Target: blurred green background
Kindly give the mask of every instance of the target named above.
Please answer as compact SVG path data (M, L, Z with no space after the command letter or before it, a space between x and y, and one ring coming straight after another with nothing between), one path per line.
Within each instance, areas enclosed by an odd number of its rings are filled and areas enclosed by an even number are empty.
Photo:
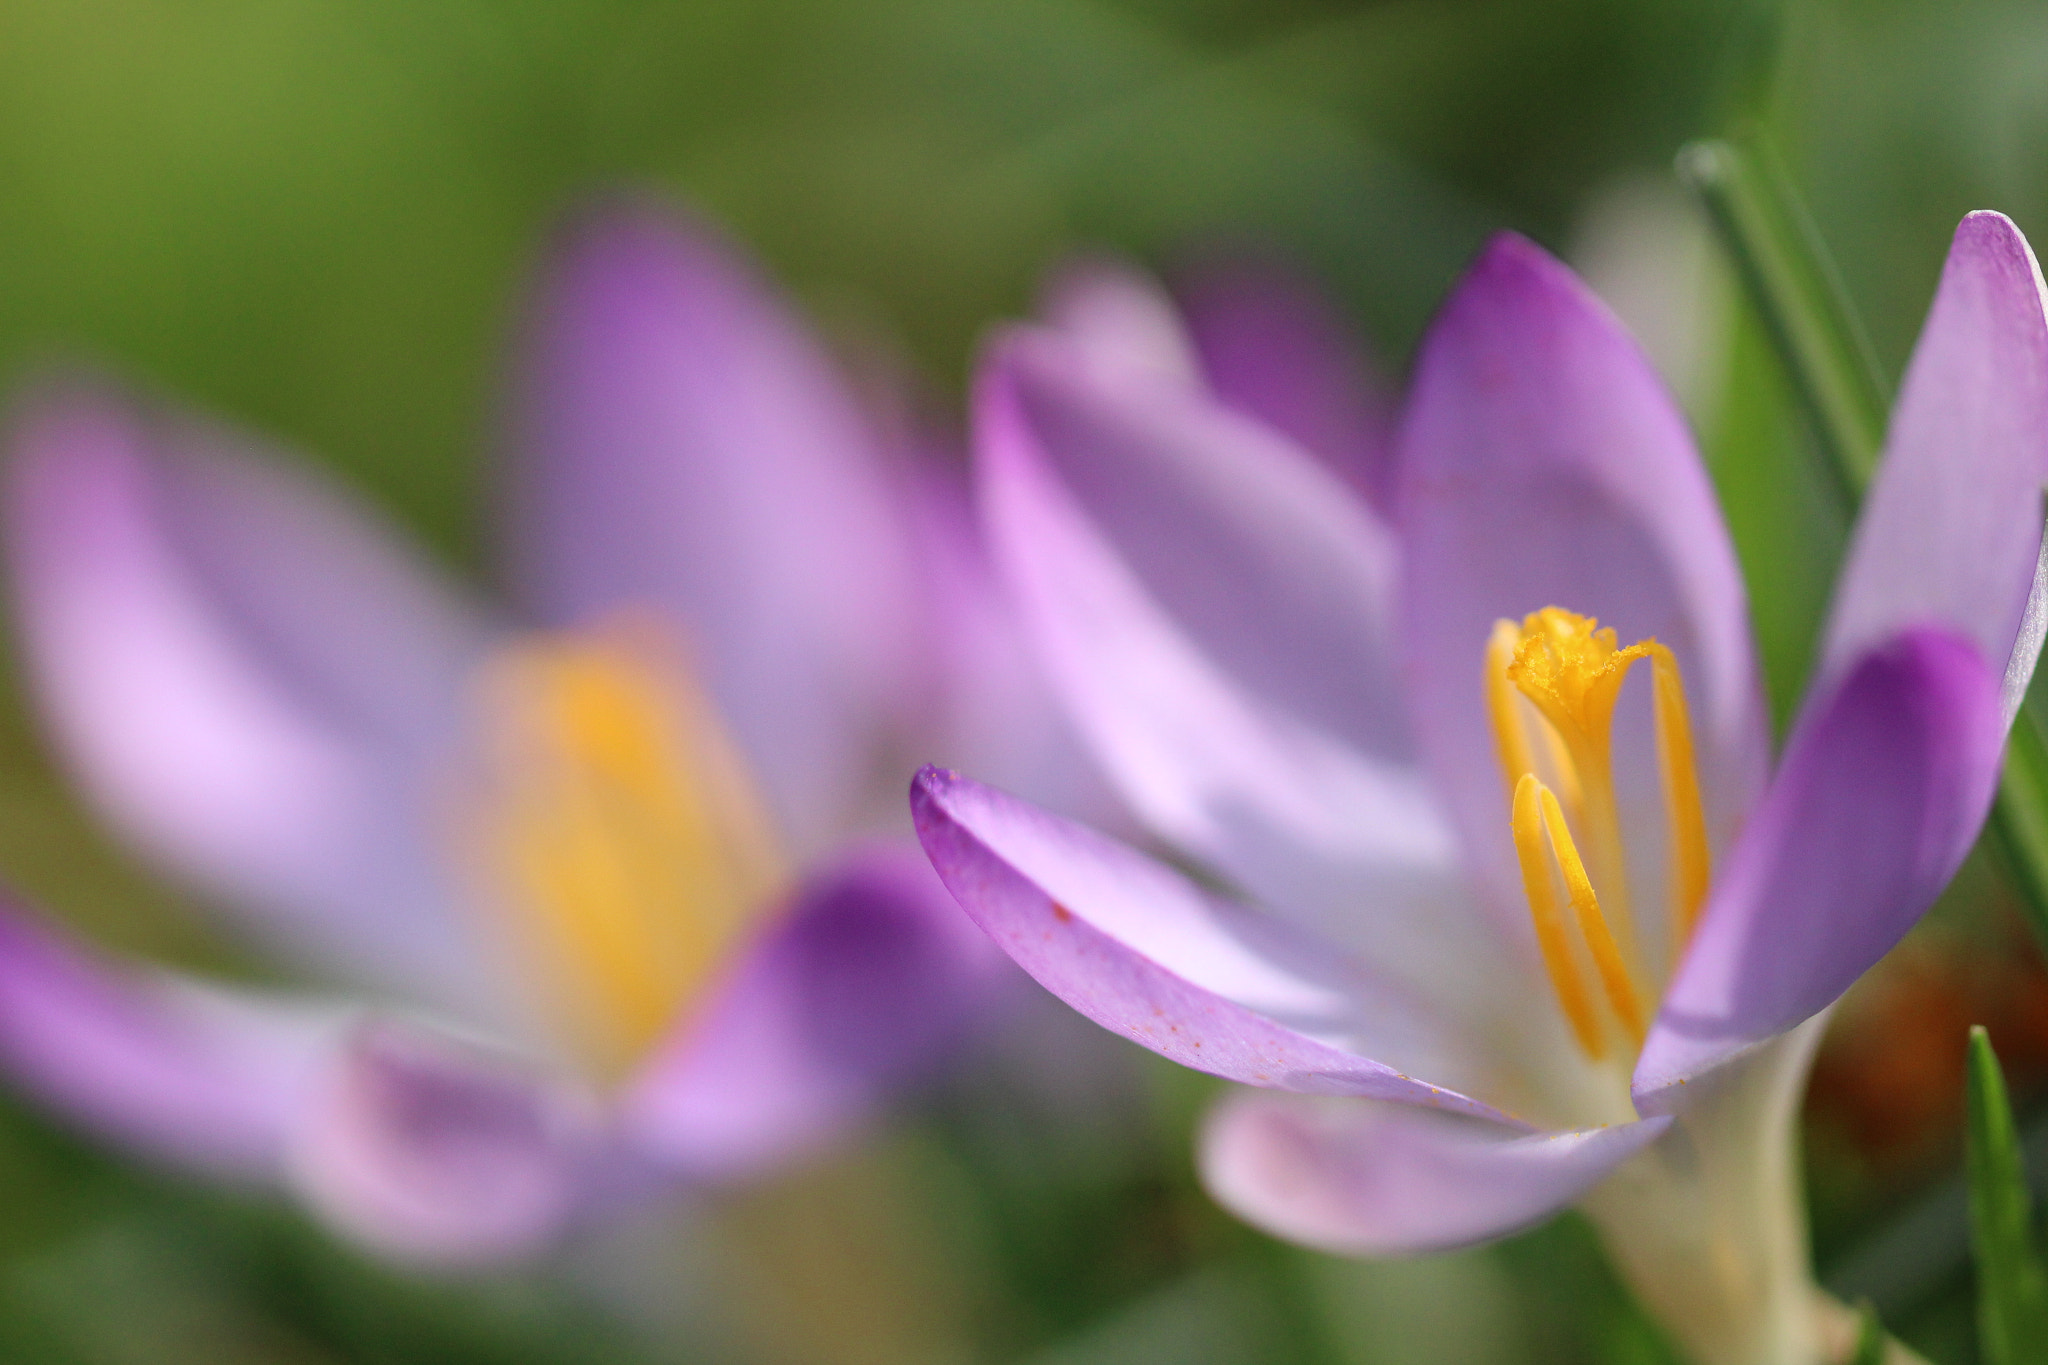
M987 324L1026 311L1045 267L1076 246L1109 246L1158 264L1217 241L1274 241L1326 280L1396 373L1436 300L1488 231L1510 225L1568 254L1613 288L1633 321L1670 328L1750 575L1775 700L1794 697L1843 527L1774 368L1668 171L1684 140L1754 126L1782 151L1893 376L1910 346L1957 218L1987 206L2048 232L2048 6L2013 0L815 0L64 0L0 0L0 368L16 381L53 362L95 361L279 437L339 470L450 561L478 573L489 563L488 473L499 370L526 276L557 215L594 190L645 184L688 198L731 227L830 329L896 344L949 412ZM1348 1265L1272 1245L1216 1214L1192 1183L1187 1134L1207 1092L1196 1078L1075 1038L1104 1102L1085 1126L1032 1088L1032 1058L995 1054L942 1086L865 1148L771 1187L638 1228L574 1260L501 1279L423 1282L366 1264L281 1207L132 1171L12 1107L0 1111L0 1358L73 1362L1019 1361L1033 1364L1665 1360L1664 1347L1612 1288L1587 1231L1570 1218L1497 1249L1393 1266ZM2048 1065L2048 989L1994 869L1973 863L1941 913L1843 1013L1858 1029L1830 1048L1816 1080L1810 1148L1822 1273L1944 1361L1972 1359L1953 1156L1963 1024L1991 1021L2023 1095ZM48 770L8 673L0 714L0 873L113 945L244 970L187 906L97 835Z

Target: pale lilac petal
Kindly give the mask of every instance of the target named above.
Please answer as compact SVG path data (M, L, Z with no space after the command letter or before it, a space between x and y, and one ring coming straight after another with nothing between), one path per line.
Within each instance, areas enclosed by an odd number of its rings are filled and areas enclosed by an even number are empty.
M1173 300L1155 280L1134 266L1112 258L1088 257L1068 263L1050 280L1038 313L1107 382L1169 385L1192 390L1202 383L1200 362Z
M1519 236L1501 235L1489 245L1439 315L1422 346L1399 440L1397 514L1404 554L1401 623L1421 740L1476 868L1500 903L1520 907L1503 784L1482 692L1484 648L1494 622L1553 606L1598 618L1625 643L1654 636L1675 652L1687 687L1710 829L1718 848L1737 830L1766 770L1768 731L1739 570L1709 482L1682 417L1645 357L1604 306L1563 266ZM1616 746L1627 808L1657 809L1654 768L1645 744Z
M1271 259L1246 258L1212 263L1177 280L1175 291L1210 387L1224 403L1261 419L1323 459L1385 510L1391 499L1392 401L1364 348L1329 301L1304 278Z
M1790 740L1781 767L1717 881L1637 1065L1635 1084L1639 1111L1664 1113L1681 1102L1679 1087L1824 1009L1910 929L1952 875L1981 826L1995 787L2002 741L1996 675L1967 638L1945 630L1910 631L1856 662L1835 688L1812 701Z
M201 449L189 425L149 422L107 395L77 389L32 405L16 428L5 513L12 586L25 657L54 738L87 790L134 841L240 912L245 923L321 971L355 975L419 997L476 1009L495 999L430 839L438 827L421 747L454 701L455 676L480 645L481 631L403 554L310 479L221 449Z
M363 1024L336 1050L299 1127L288 1161L291 1184L329 1223L377 1252L434 1266L488 1263L532 1254L558 1235L578 1211L588 1186L595 1145L594 1111L581 1092L420 1026L380 1021Z
M977 408L978 475L994 551L1043 663L1097 757L1138 815L1170 841L1207 861L1261 899L1333 933L1354 930L1380 965L1450 983L1455 962L1482 962L1467 942L1445 956L1462 899L1448 831L1435 814L1419 770L1404 762L1407 740L1385 617L1392 565L1386 536L1333 476L1262 427L1192 395L1104 384L1051 335L1013 336L983 373Z
M1977 211L1959 225L1934 301L1914 352L1890 426L1883 464L1865 501L1839 586L1823 656L1821 678L1831 680L1866 650L1905 627L1942 624L1963 632L2006 677L2006 719L2011 722L2041 644L2038 629L2023 639L2022 622L2043 549L2042 487L2048 483L2048 299L2034 255L2019 229L2001 214Z
M1033 656L1016 606L999 582L975 517L963 470L931 462L919 471L916 506L920 561L934 621L935 667L943 681L932 690L942 701L932 723L924 724L918 760L974 772L1033 801L1093 823L1128 822Z
M546 622L569 626L621 611L653 610L673 620L801 853L826 846L868 794L881 745L920 675L905 515L876 435L822 349L729 244L698 222L623 207L585 222L559 249L544 280L517 386L508 551L519 590Z
M1343 954L1196 888L1178 873L1114 841L951 773L927 768L912 788L913 816L932 864L963 909L1038 982L1095 1022L1183 1065L1246 1083L1307 1093L1364 1095L1506 1120L1499 1112L1450 1088L1472 1068L1461 1043L1444 1024L1350 964ZM1396 1060L1393 1066L1363 1056L1362 1047ZM1441 1085L1414 1078L1434 1073Z
M646 1157L695 1180L727 1180L752 1174L820 1149L901 1089L923 1078L1005 994L1012 970L950 898L914 845L862 845L810 880L785 917L765 931L632 1084L622 1103L625 1138Z
M261 1181L275 1176L289 1136L306 1106L340 1023L337 1011L305 1002L275 1001L108 961L52 926L8 905L0 905L0 1066L11 1083L90 1131L149 1157L211 1174Z
M1441 1251L1497 1238L1535 1224L1580 1199L1617 1167L1662 1135L1671 1120L1659 1118L1583 1130L1539 1133L1439 1115L1404 1106L1245 1093L1227 1099L1211 1116L1203 1136L1201 1166L1205 1184L1221 1204L1250 1223L1289 1241L1343 1255L1391 1256Z

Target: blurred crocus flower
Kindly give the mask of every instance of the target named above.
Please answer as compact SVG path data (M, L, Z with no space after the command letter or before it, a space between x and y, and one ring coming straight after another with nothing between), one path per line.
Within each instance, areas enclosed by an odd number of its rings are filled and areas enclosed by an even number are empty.
M1187 382L1104 364L1105 346L1062 327L1019 331L994 348L978 390L978 475L998 558L1072 713L1136 812L1192 861L1265 908L1257 911L1117 842L949 771L926 769L912 791L924 847L961 904L1037 979L1096 1021L1181 1063L1259 1088L1227 1098L1206 1126L1201 1164L1221 1201L1276 1234L1338 1252L1384 1255L1451 1247L1505 1234L1582 1200L1628 1279L1691 1357L1708 1365L1809 1362L1838 1316L1811 1285L1791 1137L1795 1102L1827 1007L1912 926L1964 856L1987 811L2004 736L2039 651L2041 612L2031 608L2048 474L2048 316L2030 248L2004 217L1976 213L1960 227L1839 586L1811 691L1774 768L1737 562L1690 434L1637 347L1565 267L1512 235L1490 244L1423 341L1379 506L1353 497L1323 462Z
M438 576L336 490L242 438L84 387L44 394L18 423L5 522L25 654L63 757L121 830L240 914L240 923L330 988L296 998L254 993L105 961L25 916L0 922L0 1063L67 1113L147 1152L213 1172L293 1187L343 1230L404 1257L454 1262L521 1254L666 1182L731 1181L814 1150L930 1063L1008 967L945 894L904 825L899 791L914 748L990 753L1059 721L1018 682L963 497L882 434L814 341L730 248L706 230L632 206L590 218L553 257L511 389L507 604L484 604Z

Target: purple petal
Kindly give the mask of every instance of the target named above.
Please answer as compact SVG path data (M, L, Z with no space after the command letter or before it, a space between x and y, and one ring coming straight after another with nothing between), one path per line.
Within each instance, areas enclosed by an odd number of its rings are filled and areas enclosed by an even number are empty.
M1484 648L1493 623L1554 605L1599 619L1626 643L1653 636L1673 649L1686 682L1710 828L1718 848L1739 826L1766 769L1768 734L1739 570L1708 481L1682 417L1644 356L1604 306L1563 266L1520 237L1501 235L1487 248L1439 315L1423 343L1399 441L1398 520L1404 549L1402 623L1419 732L1438 783L1481 874L1499 902L1520 906L1501 777L1482 692ZM1649 809L1657 799L1646 745L1617 747L1621 779L1635 756Z
M385 1021L360 1027L334 1055L290 1153L290 1178L303 1197L338 1229L384 1254L427 1264L457 1265L493 1262L531 1254L557 1235L577 1211L587 1186L594 1138L591 1109L579 1093L422 1028Z
M543 284L516 393L509 553L521 592L546 621L569 625L621 610L652 609L672 617L800 852L824 846L870 791L879 746L915 696L917 627L904 517L877 438L823 351L731 246L698 222L631 207L588 220L560 248Z
M2041 639L2037 630L2015 659L2015 646L2043 547L2042 487L2048 483L2048 305L2039 268L2020 230L2000 214L1977 211L1960 224L1891 422L1883 464L1863 508L1838 591L1821 672L1829 680L1878 642L1907 627L1942 624L1968 635L1987 660L2006 672L2008 723L2026 686Z
M11 1081L68 1118L113 1141L156 1159L218 1175L263 1181L276 1174L286 1142L308 1101L338 1025L336 1011L211 988L191 980L114 965L10 905L0 905L0 1063Z
M787 916L763 934L726 981L636 1079L624 1102L624 1129L633 1145L652 1159L697 1180L727 1180L747 1176L817 1150L940 1061L1002 994L1007 965L952 901L915 848L907 844L873 844L853 851L806 885Z
M256 929L323 969L354 973L421 997L482 1009L494 998L428 839L436 825L421 771L424 744L455 700L456 680L481 646L481 630L416 563L311 477L209 444L186 423L146 424L113 398L73 390L32 405L16 428L6 507L14 596L28 664L59 746L91 793L130 837L243 912Z
M1199 361L1172 298L1146 273L1113 258L1090 257L1068 263L1051 279L1038 313L1105 380L1116 383L1158 383L1192 390L1201 384Z
M1203 1135L1201 1163L1205 1184L1221 1204L1249 1222L1289 1241L1344 1255L1392 1256L1447 1250L1509 1234L1540 1221L1582 1198L1609 1173L1664 1133L1671 1120L1660 1118L1582 1130L1540 1133L1436 1115L1409 1107L1249 1093L1232 1096L1212 1114Z
M1185 1066L1250 1084L1309 1093L1358 1095L1397 1100L1513 1122L1492 1108L1450 1089L1411 1078L1428 1066L1448 1079L1466 1064L1438 1023L1350 967L1340 954L1292 935L1284 927L1200 891L1178 874L1127 847L953 774L927 768L912 788L912 808L920 836L941 878L968 914L1039 983L1095 1022ZM1400 1071L1351 1049L1355 1039L1403 1062Z
M1969 640L1946 630L1909 631L1856 663L1832 692L1815 699L1791 736L1780 770L1722 871L1639 1060L1634 1083L1640 1112L1666 1112L1680 1101L1676 1088L1794 1026L1831 1003L1911 928L1957 868L1983 821L1995 786L2002 740L1996 676Z
M1448 833L1436 817L1418 771L1404 763L1406 736L1384 613L1392 565L1385 537L1333 476L1265 430L1191 394L1105 384L1049 334L1020 334L999 350L982 378L977 408L978 472L994 549L1043 663L1097 757L1143 820L1274 906L1336 932L1343 925L1374 941L1377 962L1412 965L1437 980L1425 959L1461 900Z
M962 471L933 463L919 470L917 506L921 564L925 565L935 627L936 667L944 681L933 690L945 700L937 723L924 725L922 759L980 773L1034 801L1095 823L1125 819L1033 657L1015 604L1001 588L973 512Z
M1326 298L1302 277L1271 259L1243 259L1209 265L1177 281L1176 293L1210 387L1226 404L1263 420L1327 462L1383 510L1391 504L1392 401L1361 344Z

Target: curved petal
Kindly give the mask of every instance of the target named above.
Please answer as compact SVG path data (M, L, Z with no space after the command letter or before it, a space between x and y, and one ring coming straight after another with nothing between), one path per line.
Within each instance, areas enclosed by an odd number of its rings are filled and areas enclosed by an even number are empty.
M0 1065L14 1083L76 1123L146 1156L217 1175L262 1181L275 1175L288 1137L300 1119L340 1022L339 1010L310 1003L272 1000L108 962L58 930L9 905L0 905Z
M1273 260L1246 258L1209 264L1176 280L1175 292L1210 388L1225 404L1263 420L1328 463L1384 511L1391 505L1392 403L1362 345L1330 303L1307 280Z
M2041 640L2037 629L2022 639L2022 622L2043 550L2042 486L2048 483L2048 292L2025 236L2003 215L1977 211L1960 224L1893 415L1881 469L1864 503L1834 605L1820 677L1830 682L1874 644L1909 626L1946 625L1970 637L1986 659L2005 671L2007 723L2025 690Z
M1686 681L1709 824L1718 848L1738 828L1767 767L1768 731L1738 566L1705 472L1680 413L1642 353L1604 306L1562 265L1520 237L1504 234L1490 243L1434 322L1422 346L1399 440L1397 518L1403 549L1401 624L1420 736L1437 781L1479 870L1499 903L1520 906L1499 767L1482 691L1484 649L1493 623L1554 605L1597 618L1627 642L1654 636L1673 649ZM1645 743L1638 774L1648 809L1658 802ZM1617 751L1618 771L1633 754Z
M1089 257L1068 263L1050 281L1039 311L1041 317L1069 343L1092 369L1112 383L1159 383L1193 390L1201 384L1200 364L1173 300L1148 274L1115 258Z
M77 389L33 404L17 427L6 498L7 547L26 658L57 741L91 793L131 837L235 906L256 929L317 965L470 1009L495 998L458 917L438 854L427 842L435 826L421 767L484 632L408 557L312 479L217 446L175 420L149 424L106 395Z
M937 667L944 681L933 691L944 699L940 723L923 727L925 749L916 758L975 772L1038 803L1095 823L1127 821L1031 653L1016 605L1002 589L976 521L963 471L930 462L919 471L917 503L920 557L932 603Z
M760 937L698 1014L688 1020L635 1081L623 1102L623 1130L634 1147L665 1166L702 1181L745 1177L821 1148L940 1060L1000 994L1009 967L953 902L913 845L891 843L862 846L809 881L786 916Z
M408 1260L439 1265L489 1263L531 1254L558 1234L577 1211L585 1191L595 1141L592 1111L577 1091L491 1058L445 1035L387 1020L364 1024L336 1049L287 1155L291 1184L329 1223L375 1250Z
M1115 842L959 776L928 767L912 786L912 811L927 854L960 906L1039 983L1095 1022L1185 1066L1249 1084L1316 1094L1344 1094L1396 1100L1512 1122L1497 1111L1448 1087L1461 1071L1473 1070L1445 1025L1355 970L1337 953L1198 889L1175 872ZM1360 1055L1354 1042L1398 1059L1401 1069ZM1426 1070L1445 1078L1445 1086L1413 1079Z
M508 549L517 586L546 621L570 625L607 612L650 607L673 616L800 853L824 847L868 795L873 764L917 678L918 631L902 510L877 438L825 354L731 246L698 222L629 206L592 216L560 245L543 283L515 393Z
M1027 333L998 349L982 378L977 407L978 474L994 551L1042 661L1093 751L1143 820L1277 908L1358 940L1375 962L1449 980L1442 920L1462 904L1448 832L1436 817L1419 772L1405 764L1405 725L1385 631L1385 602L1392 566L1385 538L1333 477L1260 427L1191 395L1104 385L1052 336ZM1484 959L1460 944L1456 960Z
M1832 1002L1910 929L1955 871L1982 823L1995 788L2003 736L1997 692L1998 679L1968 639L1945 630L1911 631L1864 656L1832 691L1812 701L1790 740L1778 774L1721 873L1638 1061L1634 1084L1639 1112L1667 1112L1678 1103L1677 1088L1794 1026Z
M1662 1135L1671 1120L1658 1118L1590 1129L1538 1133L1428 1113L1411 1107L1247 1093L1230 1097L1212 1114L1203 1133L1200 1160L1204 1183L1219 1202L1246 1221L1286 1240L1342 1255L1392 1256L1447 1250L1503 1236L1539 1222L1580 1199L1617 1167Z

